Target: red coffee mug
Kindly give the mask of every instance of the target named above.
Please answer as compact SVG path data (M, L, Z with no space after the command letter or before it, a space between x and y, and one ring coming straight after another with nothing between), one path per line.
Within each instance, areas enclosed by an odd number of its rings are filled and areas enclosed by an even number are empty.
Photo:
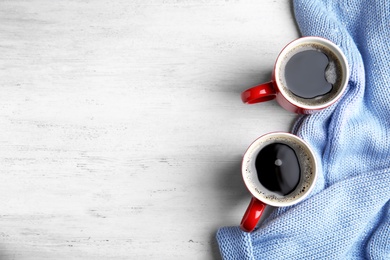
M252 143L247 150L244 155L242 163L242 174L244 182L247 188L252 195L251 201L244 215L240 226L243 231L250 232L254 230L264 210L267 205L278 207L293 205L303 200L311 191L315 185L317 174L317 162L314 153L308 144L298 137L292 134L281 132L275 132L261 136ZM284 195L268 189L266 184L259 174L266 174L257 171L256 161L257 157L262 150L270 144L285 144L293 150L299 163L299 180L296 185L288 194ZM281 165L288 162L276 158L275 165Z
M328 107L337 101L341 97L345 90L349 79L349 69L346 57L337 45L326 39L318 37L303 37L293 41L283 48L275 63L271 81L251 88L246 90L241 94L241 98L244 103L251 104L268 101L274 99L284 108L289 111L300 114L310 114ZM306 50L313 50L323 52L329 59L329 63L323 75L329 83L332 83L332 88L330 92L317 97L309 98L299 96L293 93L290 88L285 76L286 65L291 58ZM320 86L312 86L315 88ZM311 76L311 74L306 76Z

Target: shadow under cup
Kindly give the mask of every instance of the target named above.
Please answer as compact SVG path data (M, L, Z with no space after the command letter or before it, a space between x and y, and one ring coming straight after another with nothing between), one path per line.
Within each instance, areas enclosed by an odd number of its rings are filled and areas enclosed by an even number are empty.
M247 232L252 231L256 226L266 205L278 207L293 205L304 199L310 192L313 188L317 177L317 164L315 156L311 148L303 140L296 136L288 133L278 132L263 135L252 143L244 155L242 163L242 174L245 184L253 197L251 202L245 214L241 223L241 229ZM259 181L259 175L266 174L256 170L256 160L260 152L270 144L281 144L286 145L294 151L299 164L299 181L293 190L286 195L282 195L268 189Z

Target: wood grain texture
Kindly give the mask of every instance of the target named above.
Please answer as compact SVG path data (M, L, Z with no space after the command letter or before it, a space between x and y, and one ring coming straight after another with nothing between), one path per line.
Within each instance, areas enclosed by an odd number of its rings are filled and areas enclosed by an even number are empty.
M296 116L283 110L274 101L252 106L241 104L240 91L269 79L274 60L282 47L298 36L289 1L220 1L216 0L118 1L4 1L0 3L0 251L1 259L220 259L214 233L220 226L238 225L250 197L241 180L240 165L241 156L249 144L261 134L278 130L288 131Z

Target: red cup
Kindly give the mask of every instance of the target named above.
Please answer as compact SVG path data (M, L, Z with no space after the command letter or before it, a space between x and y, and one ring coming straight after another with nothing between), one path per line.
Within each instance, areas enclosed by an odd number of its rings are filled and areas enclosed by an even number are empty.
M242 174L244 182L248 190L252 195L251 201L242 219L240 227L243 231L250 232L254 230L263 212L267 205L277 207L289 206L297 203L303 200L311 191L315 184L317 176L317 162L314 153L308 144L298 137L292 134L281 132L275 132L261 136L252 143L247 150L244 155L242 163ZM275 143L280 144L284 144L292 148L299 163L299 179L297 184L288 194L284 195L279 194L266 188L267 184L261 182L258 174L265 174L257 171L256 164L256 159L260 152L262 150L269 145ZM277 159L274 164L282 165L284 161Z
M349 79L349 69L346 57L337 45L326 39L318 37L302 37L291 42L281 51L275 63L271 81L253 87L246 90L241 94L241 98L244 103L252 104L271 100L275 99L284 108L289 111L300 114L311 114L330 106L334 103L341 97L345 90ZM322 52L329 58L329 62L326 74L326 80L333 85L330 92L322 95L311 98L306 98L296 95L290 90L291 82L289 86L285 77L285 71L287 62L298 53L307 50L314 50ZM313 86L314 89L320 86ZM311 75L305 75L308 77Z

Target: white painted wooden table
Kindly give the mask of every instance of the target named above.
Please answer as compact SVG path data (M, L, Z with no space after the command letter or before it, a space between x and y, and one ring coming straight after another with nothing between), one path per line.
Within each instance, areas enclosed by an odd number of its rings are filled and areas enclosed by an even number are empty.
M296 116L280 108L276 102L254 105L243 105L240 100L240 92L251 86L268 80L275 59L282 46L299 36L289 1L168 0L164 1L22 1L0 1L0 259L220 259L215 233L220 226L238 225L250 198L241 180L240 165L242 153L253 140L264 133L277 130L289 131Z

